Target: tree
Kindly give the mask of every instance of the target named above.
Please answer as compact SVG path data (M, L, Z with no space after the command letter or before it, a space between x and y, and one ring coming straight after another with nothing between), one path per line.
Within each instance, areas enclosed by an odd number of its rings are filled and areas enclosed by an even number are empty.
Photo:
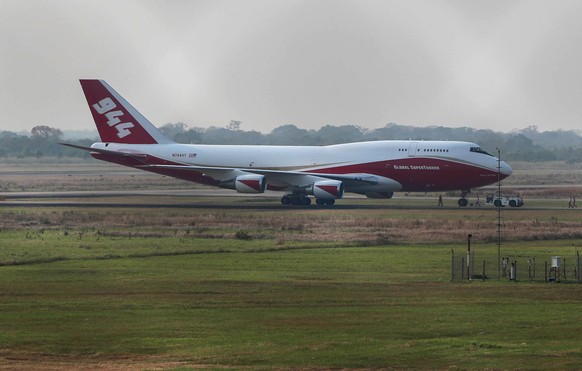
M39 125L32 128L31 133L31 145L25 153L28 155L32 154L38 158L48 155L60 155L62 152L62 148L58 144L59 141L63 134L61 130L44 125Z
M268 136L268 143L276 145L296 145L300 143L304 145L309 145L320 144L317 141L316 135L313 131L309 131L305 129L300 129L295 125L291 124L287 124L278 127L272 130L272 131Z
M160 133L161 132L168 138L176 141L178 137L179 137L184 133L186 132L188 128L187 125L181 122L177 122L179 123L168 123L160 127L159 126Z
M240 127L241 127L242 123L241 121L233 120L231 120L227 126L226 124L226 129L230 131L240 131Z
M35 139L51 139L58 140L63 134L61 130L44 125L40 125L33 127L31 131L32 137Z
M182 134L177 138L175 138L176 141L180 143L192 144L197 143L202 143L202 139L203 137L202 133L205 131L203 129L199 129L193 128L194 129L190 129Z
M361 127L353 125L346 125L340 126L326 125L321 128L317 131L317 135L323 139L321 144L335 144L351 142L355 142L364 140L364 136Z

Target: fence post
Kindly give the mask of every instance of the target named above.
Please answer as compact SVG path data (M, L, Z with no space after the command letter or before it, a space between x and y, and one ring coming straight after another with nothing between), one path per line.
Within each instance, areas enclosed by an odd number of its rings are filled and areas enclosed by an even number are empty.
M455 264L454 251L455 250L451 249L452 258L451 275L451 282L454 282L455 274Z
M517 261L513 261L510 265L510 280L515 281L517 281Z
M471 240L472 234L468 234L467 241L468 245L467 250L467 280L470 281L471 281L472 276L471 271L475 269L471 265Z
M576 252L577 256L577 270L576 268L577 276L577 283L580 284L580 256L578 251Z

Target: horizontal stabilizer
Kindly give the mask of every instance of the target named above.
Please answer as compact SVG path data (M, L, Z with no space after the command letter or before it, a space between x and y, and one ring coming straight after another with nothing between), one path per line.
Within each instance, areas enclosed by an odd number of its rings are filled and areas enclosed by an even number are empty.
M121 157L127 157L134 158L140 160L148 157L148 154L138 153L132 153L124 152L109 150L98 148L88 147L77 145L66 143L59 143L59 144L70 147L90 152L94 152L104 154Z

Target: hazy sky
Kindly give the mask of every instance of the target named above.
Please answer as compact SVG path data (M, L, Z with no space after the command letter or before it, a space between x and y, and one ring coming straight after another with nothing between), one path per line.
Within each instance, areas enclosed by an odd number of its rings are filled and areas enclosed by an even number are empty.
M198 127L224 126L231 120L243 121L242 129L268 132L282 124L294 124L302 128L318 128L327 124L355 124L371 129L390 123L420 126L468 126L504 131L536 125L542 130L582 129L582 0L541 1L391 0L200 0L93 1L67 0L0 0L0 130L27 130L39 124L66 129L92 130L94 126L77 79L81 78L103 78L156 125L179 122Z

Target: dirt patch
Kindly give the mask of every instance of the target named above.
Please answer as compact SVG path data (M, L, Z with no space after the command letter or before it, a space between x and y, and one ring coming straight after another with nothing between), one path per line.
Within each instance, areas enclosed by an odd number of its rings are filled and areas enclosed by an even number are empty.
M25 353L21 352L5 350L0 353L0 369L7 370L40 370L44 371L61 370L142 370L154 370L173 369L182 367L191 368L220 368L220 366L214 365L204 365L192 364L187 361L179 360L169 360L162 356L119 355L107 356L98 354L85 356L69 355L57 355L41 353Z

